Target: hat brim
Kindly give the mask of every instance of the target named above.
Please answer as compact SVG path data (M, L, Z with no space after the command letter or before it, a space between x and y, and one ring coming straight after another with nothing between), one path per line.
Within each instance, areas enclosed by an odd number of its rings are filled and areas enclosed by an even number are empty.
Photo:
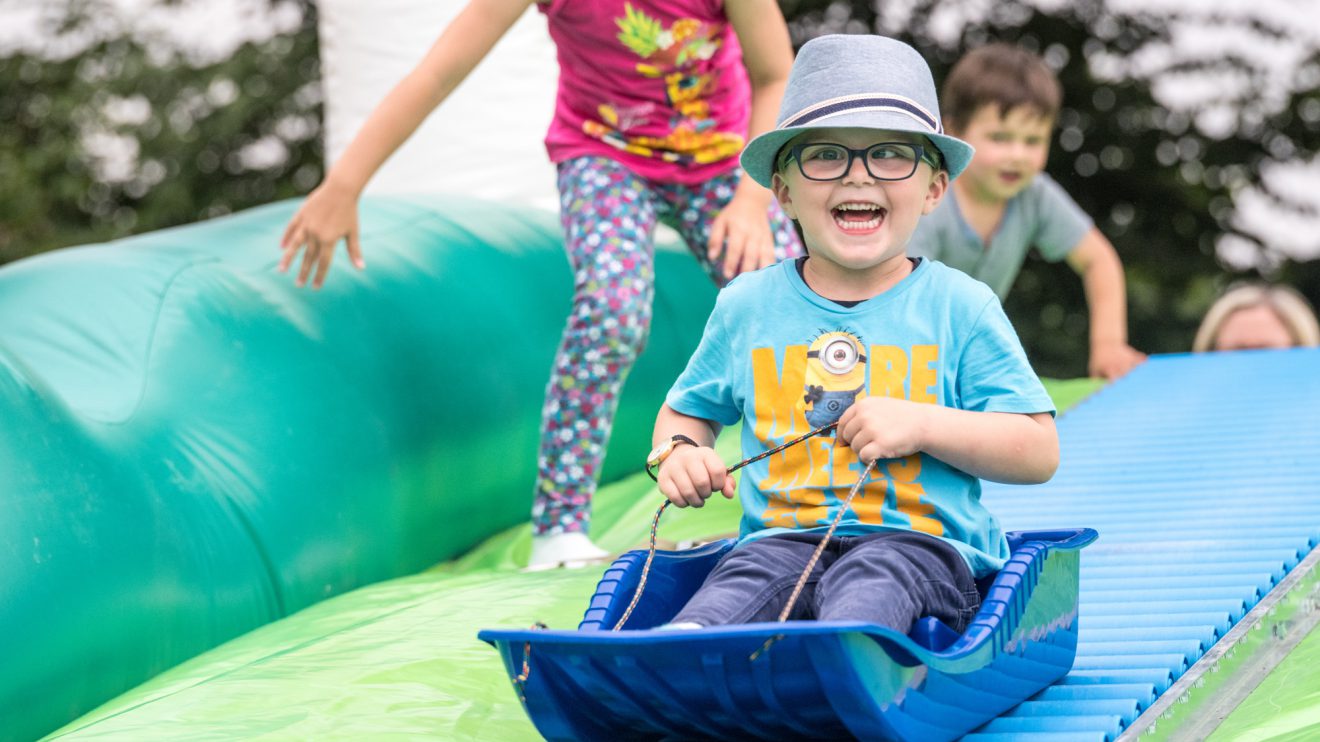
M886 114L878 115L874 112L855 112L817 120L806 126L779 128L759 135L746 146L740 157L740 164L746 174L758 183L769 189L775 168L775 159L782 147L801 133L822 128L842 128L900 132L920 135L929 139L940 151L951 180L963 172L973 156L974 148L960 139L943 134L932 133L914 124L913 120L901 114Z

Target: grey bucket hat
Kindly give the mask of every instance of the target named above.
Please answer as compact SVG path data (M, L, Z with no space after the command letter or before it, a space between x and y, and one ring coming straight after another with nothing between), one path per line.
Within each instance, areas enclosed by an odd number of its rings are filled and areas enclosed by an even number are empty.
M928 64L914 48L898 40L874 35L825 35L803 44L794 62L782 100L776 128L754 138L744 150L739 161L747 174L760 184L770 188L775 158L784 145L804 130L828 127L876 129L909 132L925 136L939 149L951 179L961 173L971 159L974 149L968 143L943 133L935 86Z

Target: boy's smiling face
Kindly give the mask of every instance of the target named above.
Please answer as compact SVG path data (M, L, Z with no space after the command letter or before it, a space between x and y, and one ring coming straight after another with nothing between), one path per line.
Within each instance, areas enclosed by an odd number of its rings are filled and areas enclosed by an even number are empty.
M814 271L826 270L833 274L855 280L859 274L883 275L906 264L906 245L921 216L932 212L948 186L947 172L934 170L928 162L919 161L915 172L907 179L887 181L875 179L867 170L861 157L856 157L843 177L832 181L807 180L796 161L788 161L773 177L773 190L787 215L799 222ZM790 145L831 143L859 150L884 142L903 142L924 146L928 152L935 148L921 136L909 133L864 129L824 128L797 136Z
M1004 114L996 103L979 107L961 132L949 132L973 145L975 152L971 162L959 178L960 194L966 191L980 199L988 201L1007 201L1021 192L1045 167L1053 124L1053 119L1043 117L1033 107L1017 106Z

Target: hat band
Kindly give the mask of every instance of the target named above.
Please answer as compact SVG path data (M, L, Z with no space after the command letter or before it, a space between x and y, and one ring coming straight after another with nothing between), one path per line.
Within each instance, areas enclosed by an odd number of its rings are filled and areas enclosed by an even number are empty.
M852 96L824 101L787 118L777 127L781 129L796 126L801 126L827 117L845 113L864 110L895 111L905 114L922 124L933 133L942 133L942 128L938 120L921 106L905 98L878 95Z

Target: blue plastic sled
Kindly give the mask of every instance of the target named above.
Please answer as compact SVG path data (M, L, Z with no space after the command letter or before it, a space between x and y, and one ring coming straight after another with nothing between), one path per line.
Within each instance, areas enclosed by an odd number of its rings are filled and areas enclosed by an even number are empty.
M733 541L721 541L683 552L657 552L644 594L622 631L611 631L636 591L646 551L625 553L604 573L578 630L481 630L479 637L498 648L525 708L539 732L551 740L684 739L858 739L951 740L969 732L1045 688L1069 672L1076 653L1079 550L1098 537L1093 529L1008 533L1012 556L1002 571L984 585L982 609L961 636L934 618L922 619L908 636L867 623L807 621L747 624L682 631L651 631L678 612ZM783 636L755 661L748 658L777 634ZM527 659L527 678L519 683Z

